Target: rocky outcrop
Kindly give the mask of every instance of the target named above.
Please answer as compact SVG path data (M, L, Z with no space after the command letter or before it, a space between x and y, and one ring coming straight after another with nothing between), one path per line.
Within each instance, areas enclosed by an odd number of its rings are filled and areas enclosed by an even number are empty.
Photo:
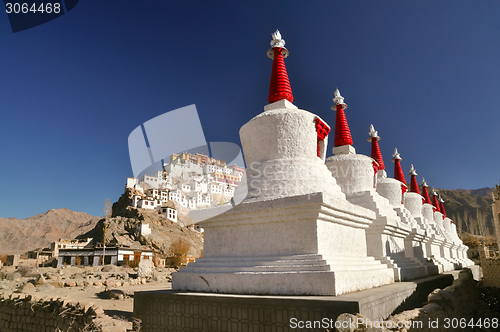
M134 195L139 195L140 193L134 189L126 187L124 192L118 200L117 202L113 203L112 208L112 212L111 217L115 217L119 216L129 218L133 218L139 220L144 220L144 216L140 212L138 209L131 207L132 201Z
M104 238L104 223L107 222L106 241L106 245L124 244L132 246L143 245L147 245L160 252L167 257L172 256L171 245L181 239L189 243L190 247L188 256L197 257L201 256L203 248L203 235L196 231L189 229L169 220L153 211L140 211L142 219L130 218L119 216L99 220L94 229L77 237L82 238L92 237L98 243L102 243ZM151 230L151 235L145 236L140 236L136 231L136 227L140 222L149 223Z
M139 278L149 278L153 277L155 268L153 262L150 260L141 260L139 263L138 267L138 271L137 273Z

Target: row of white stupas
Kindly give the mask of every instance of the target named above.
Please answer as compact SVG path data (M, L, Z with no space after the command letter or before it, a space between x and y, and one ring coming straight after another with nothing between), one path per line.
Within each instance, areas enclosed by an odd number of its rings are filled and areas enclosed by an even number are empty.
M372 157L355 153L344 110L348 107L337 89L334 97L336 116L333 155L325 160L330 127L318 116L293 105L293 97L284 62L289 53L278 31L275 31L268 55L273 61L268 105L264 106L264 112L256 116L241 128L240 136L247 167L248 196L232 209L200 223L205 230L204 256L173 274L173 290L250 294L337 295L401 281L409 280L473 265L467 257L467 248L458 237L455 225L446 215L442 199L439 203L434 191L432 204L424 181L422 196L419 191L413 167L410 172L411 184L408 192L400 162L401 156L394 150L395 178L388 179L378 143L379 137L372 126L369 134L372 145Z

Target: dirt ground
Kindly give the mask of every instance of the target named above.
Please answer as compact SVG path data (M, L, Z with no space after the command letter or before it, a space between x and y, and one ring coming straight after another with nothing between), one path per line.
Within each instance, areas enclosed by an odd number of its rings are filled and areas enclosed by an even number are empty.
M8 267L0 268L0 291L22 292L28 294L35 294L41 297L63 297L87 304L92 303L102 308L107 315L120 321L120 325L126 325L128 329L132 329L134 293L139 291L162 290L171 289L171 274L174 269L166 268L155 268L152 277L139 277L136 269L112 266L108 266L106 270L102 266L82 268L77 267L61 268L33 268L27 269ZM42 275L42 281L38 281Z
M121 290L128 295L122 299L103 299L99 297L98 293L105 291L106 287L104 286L92 286L95 290L84 290L78 287L70 287L58 288L51 290L37 292L36 294L43 296L49 296L66 297L81 302L87 303L91 302L103 308L106 314L111 317L115 316L126 319L127 321L132 322L133 312L133 296L136 291L141 291L160 290L171 289L171 283L169 282L162 283L156 282L149 282L143 285L112 287L107 289L114 290Z

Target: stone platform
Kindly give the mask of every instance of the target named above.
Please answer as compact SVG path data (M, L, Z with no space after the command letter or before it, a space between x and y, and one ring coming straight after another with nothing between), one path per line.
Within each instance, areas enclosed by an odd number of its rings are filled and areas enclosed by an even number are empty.
M335 321L340 313L359 313L373 320L380 319L399 312L421 306L427 299L428 294L437 288L444 288L452 284L454 276L450 274L441 274L405 282L401 282L357 292L338 296L285 296L243 295L183 292L167 290L159 291L136 292L134 298L134 317L142 320L142 332L179 331L290 331L297 330L290 327L291 319L295 318L301 321L312 321L327 318Z

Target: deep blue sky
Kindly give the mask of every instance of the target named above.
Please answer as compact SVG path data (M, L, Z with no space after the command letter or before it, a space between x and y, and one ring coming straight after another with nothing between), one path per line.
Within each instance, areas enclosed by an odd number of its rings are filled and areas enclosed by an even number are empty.
M122 194L127 177L132 175L126 139L132 130L149 119L169 111L196 103L207 141L239 142L238 129L266 106L272 61L266 57L272 32L279 28L291 55L285 60L296 105L319 115L333 127L336 115L331 109L334 88L339 88L349 106L346 113L357 153L370 154L367 132L372 122L382 138L380 144L389 176L393 175L392 152L396 146L403 157L402 165L407 175L411 162L431 186L450 189L491 187L498 183L500 163L499 143L500 123L499 101L500 73L500 1L254 1L244 4L228 1L160 1L84 0L64 16L40 26L13 34L6 14L0 13L0 217L25 218L55 208L63 207L102 216L102 205L107 197L113 202ZM329 155L334 140L330 134ZM189 135L188 123L184 132Z

